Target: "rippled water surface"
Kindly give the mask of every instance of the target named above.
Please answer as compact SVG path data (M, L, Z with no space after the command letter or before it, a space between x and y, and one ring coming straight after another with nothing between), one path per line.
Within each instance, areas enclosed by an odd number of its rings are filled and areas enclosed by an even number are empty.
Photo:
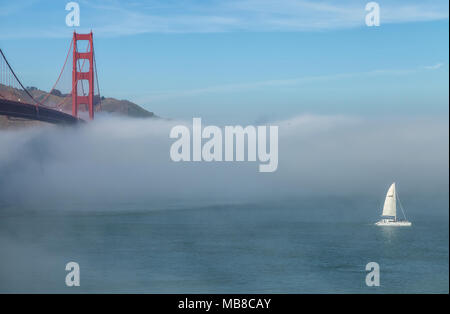
M0 263L0 292L129 292L214 293L251 293L354 292L359 293L382 292L391 293L414 292L449 292L448 217L414 217L412 228L375 227L373 222L361 216L346 215L342 217L333 211L334 205L328 204L322 209L310 204L291 204L285 205L238 205L146 210L145 206L117 205L113 210L82 208L66 211L44 208L26 209L7 207L0 210L0 245L2 257ZM70 261L78 262L81 269L81 287L71 288L65 286L65 264ZM379 263L381 270L381 287L367 287L365 283L365 265L371 261ZM345 212L347 206L341 205L335 207Z

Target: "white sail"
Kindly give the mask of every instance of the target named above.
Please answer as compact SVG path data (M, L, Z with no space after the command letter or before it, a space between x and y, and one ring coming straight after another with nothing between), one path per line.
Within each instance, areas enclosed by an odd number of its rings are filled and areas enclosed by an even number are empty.
M391 216L396 217L396 196L395 183L392 183L392 184L389 189L386 196L383 209L382 216Z

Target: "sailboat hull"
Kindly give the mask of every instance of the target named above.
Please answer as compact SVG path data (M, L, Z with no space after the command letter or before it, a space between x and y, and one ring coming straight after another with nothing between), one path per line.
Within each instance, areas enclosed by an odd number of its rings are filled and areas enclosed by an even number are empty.
M412 223L408 221L390 221L382 220L376 223L375 224L375 225L380 226L393 226L404 227L408 227L412 226Z

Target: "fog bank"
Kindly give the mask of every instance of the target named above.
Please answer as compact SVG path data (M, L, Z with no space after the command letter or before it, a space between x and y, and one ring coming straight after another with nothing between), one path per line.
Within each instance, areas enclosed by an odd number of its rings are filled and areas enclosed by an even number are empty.
M394 181L398 182L399 192L403 195L427 196L432 195L448 196L448 167L449 163L448 128L448 119L431 118L403 119L370 119L358 117L305 115L282 121L275 121L269 124L279 126L279 162L277 171L272 173L258 173L258 162L172 162L169 155L170 146L175 140L169 138L170 129L177 124L191 125L192 121L176 121L99 117L95 122L77 127L59 127L51 126L12 131L0 132L0 201L3 206L32 203L57 204L63 209L85 204L107 207L111 204L131 203L143 203L158 206L194 202L216 203L273 201L299 197L357 196L370 195L382 198L389 184ZM208 120L202 120L203 126L208 125Z

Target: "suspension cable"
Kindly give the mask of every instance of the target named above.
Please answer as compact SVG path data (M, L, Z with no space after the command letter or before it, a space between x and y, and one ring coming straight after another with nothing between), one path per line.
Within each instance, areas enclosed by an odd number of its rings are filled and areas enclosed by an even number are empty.
M93 53L93 58L95 73L96 81L96 85L98 90L99 98L99 105L100 111L102 111L101 100L102 100L101 97L100 90L98 82L98 77L96 63L95 55L95 51L92 47Z
M66 102L69 97L69 95L73 97L73 95L69 94L67 94L61 101L54 106L54 108L60 109L65 102ZM63 71L67 61L69 55L72 48L73 40L72 38L71 44L69 48L68 54L66 58L66 60L64 64L63 69L61 72L57 82L58 82L60 77L61 77L62 71ZM84 67L86 59L84 59L82 64L80 67L79 60L78 61L78 67L81 72ZM84 96L84 93L83 82L81 84L82 86L82 90ZM88 50L89 48L89 44L87 48ZM77 88L77 87L78 86L74 87ZM74 48L75 50L75 45ZM55 84L56 86L56 83Z
M55 83L50 91L45 97L42 101L43 104L49 97L55 88L61 77L64 70L70 53L72 47L73 41L73 37L72 39L69 48L64 64L58 77Z
M36 104L35 105L37 110L40 103L37 101L35 99L23 85L16 75L9 63L4 54L1 48L0 51L0 52L8 67L15 78L22 88L28 95Z

